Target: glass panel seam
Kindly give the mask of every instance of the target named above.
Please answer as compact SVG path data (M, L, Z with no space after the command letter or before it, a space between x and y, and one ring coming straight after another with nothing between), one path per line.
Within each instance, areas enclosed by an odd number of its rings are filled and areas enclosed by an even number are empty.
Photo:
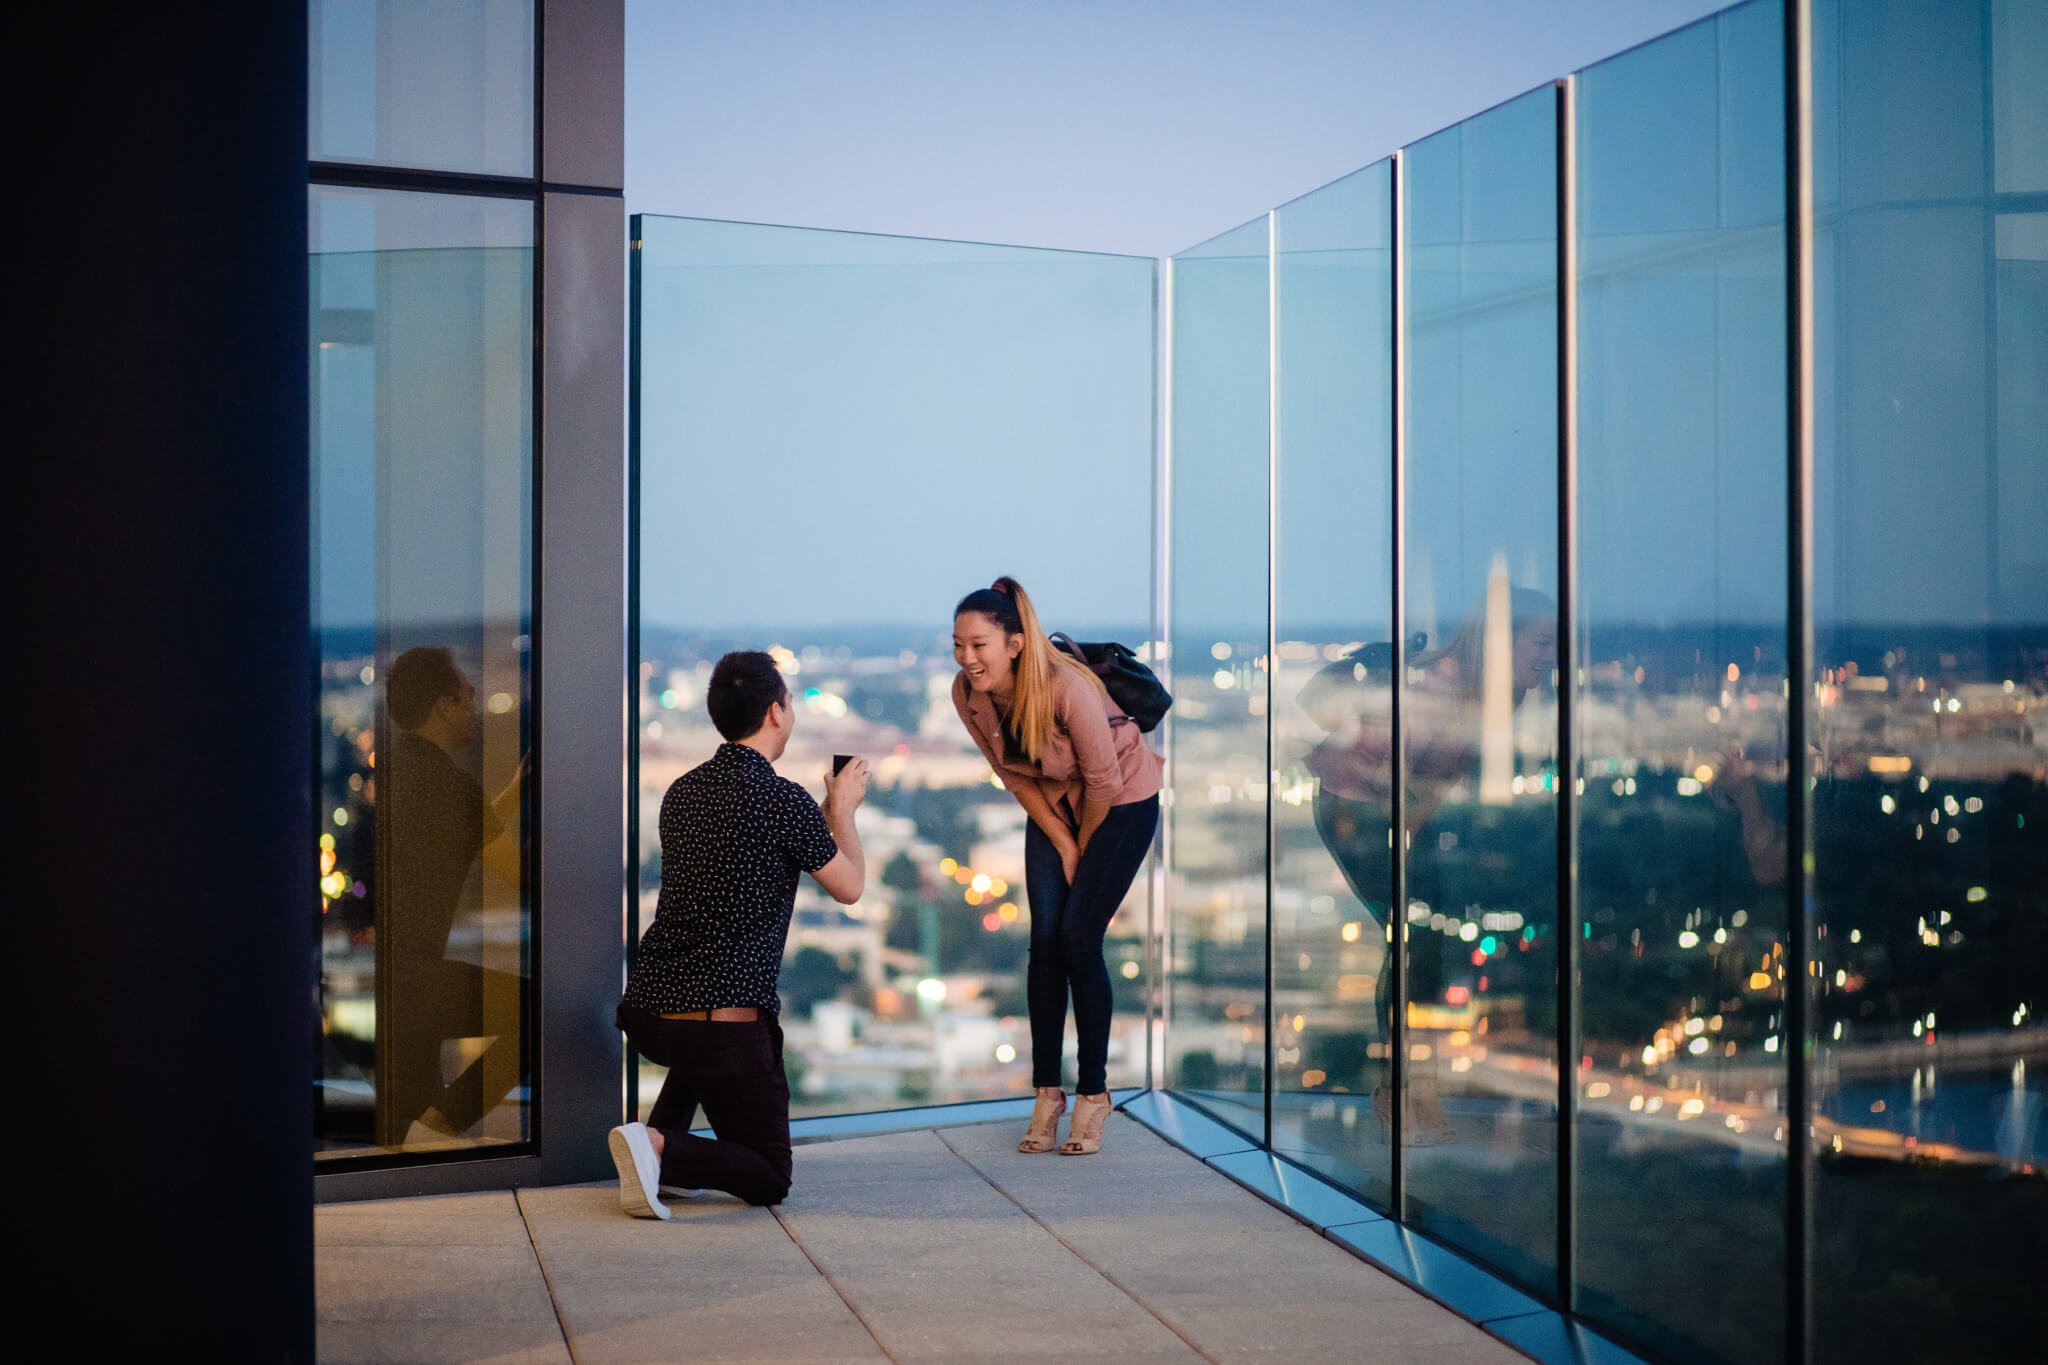
M1274 1094L1277 1078L1276 960L1274 899L1275 821L1275 680L1277 673L1277 564L1279 321L1277 262L1278 212L1267 212L1267 325L1268 329L1267 416L1266 622L1264 667L1265 709L1263 730L1265 739L1263 780L1265 924L1265 1038L1264 1110L1265 1144L1270 1151L1274 1143Z
M1578 886L1579 769L1575 728L1579 662L1576 645L1578 452L1577 427L1578 264L1575 135L1576 82L1569 76L1558 81L1555 137L1558 478L1557 728L1558 806L1557 902L1559 945L1555 984L1558 1023L1557 1208L1558 1302L1569 1312L1575 1308L1577 1093L1581 1024L1577 1002L1582 931Z
M1809 851L1811 802L1807 719L1812 697L1812 577L1811 572L1814 410L1812 99L1811 0L1784 0L1787 322L1788 526L1787 751L1787 958L1794 988L1786 990L1785 1036L1791 1047L1787 1070L1786 1266L1792 1283L1787 1286L1785 1356L1794 1365L1812 1358L1811 1284L1812 1154L1810 1107L1811 1002L1810 885L1812 862Z
M1390 351L1391 444L1390 537L1390 607L1392 670L1389 718L1389 786L1390 900L1387 949L1391 961L1387 1034L1390 1144L1389 1205L1391 1217L1405 1222L1406 974L1407 909L1406 882L1406 785L1403 700L1406 684L1407 660L1404 585L1406 475L1406 418L1407 318L1405 204L1406 187L1405 158L1399 150L1390 157L1390 280L1392 331Z

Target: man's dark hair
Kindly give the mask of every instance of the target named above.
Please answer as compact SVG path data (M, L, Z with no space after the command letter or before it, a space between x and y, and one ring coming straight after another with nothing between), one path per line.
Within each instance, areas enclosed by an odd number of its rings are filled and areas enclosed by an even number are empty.
M439 699L460 697L465 680L454 663L451 649L444 647L417 647L400 654L389 668L386 683L387 707L392 718L403 730L412 731L426 721Z
M770 654L758 651L734 651L723 656L712 672L707 701L709 713L717 730L727 741L736 742L746 739L760 730L772 705L787 701L789 694L781 672Z

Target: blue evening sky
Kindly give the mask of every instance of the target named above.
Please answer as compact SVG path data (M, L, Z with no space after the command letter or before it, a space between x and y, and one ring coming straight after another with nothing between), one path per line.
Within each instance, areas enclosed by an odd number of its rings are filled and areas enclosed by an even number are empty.
M1709 0L932 0L628 0L627 203L635 211L1160 256L1174 253L1510 97L1723 7Z
M631 211L1149 256L1170 255L1528 89L1715 10L1712 0L1601 0L1567 5L1482 1L1280 4L1225 0L682 3L645 1L628 7L627 199ZM954 598L1002 571L1021 577L1057 625L1142 624L1150 606L1150 288L1127 267L1083 257L976 258L834 234L720 233L683 226L647 233L641 599L649 623L723 629L882 621L943 623ZM1218 487L1217 533L1177 565L1191 605L1239 576L1238 561L1263 558L1263 511ZM1314 614L1346 614L1353 589L1334 585Z

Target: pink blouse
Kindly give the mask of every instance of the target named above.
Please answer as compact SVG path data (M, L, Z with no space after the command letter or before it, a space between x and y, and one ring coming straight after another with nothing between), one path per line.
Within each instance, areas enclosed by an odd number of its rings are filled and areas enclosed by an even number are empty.
M1071 827L1077 828L1084 795L1104 806L1131 804L1155 796L1161 788L1164 760L1144 743L1143 735L1099 689L1075 670L1062 667L1055 670L1054 729L1035 764L1010 744L991 696L971 689L964 673L956 676L952 692L956 710L993 770L1012 791L1023 781L1036 782L1050 804Z

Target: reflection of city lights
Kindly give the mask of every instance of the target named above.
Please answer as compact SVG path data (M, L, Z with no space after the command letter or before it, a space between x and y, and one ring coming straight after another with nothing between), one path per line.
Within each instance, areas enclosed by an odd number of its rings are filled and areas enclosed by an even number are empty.
M1232 655L1233 649L1228 643L1218 642L1211 647L1212 657L1219 661L1228 660Z
M498 692L492 694L487 703L487 708L491 714L502 715L511 711L516 704L515 698L510 694L505 692Z
M1213 676L1213 685L1220 690L1228 690L1234 687L1236 681L1234 676L1229 670L1217 670Z
M1001 927L1003 922L1000 916L994 913L983 915L982 922L984 929L990 932L997 932Z
M986 873L977 873L972 876L969 883L974 891L978 893L986 893L990 891L992 884L992 878Z
M1306 1088L1322 1085L1327 1079L1326 1071L1318 1069L1311 1069L1303 1072L1300 1079L1301 1084Z
M964 893L965 902L971 906L979 905L985 900L981 893L969 887Z
M995 1051L996 1060L1000 1063L1007 1064L1015 1060L1016 1054L1015 1048L1007 1043L998 1045Z
M1140 965L1135 961L1127 961L1121 965L1121 975L1128 980L1136 979L1140 972Z
M333 812L332 817L333 823L338 826L346 826L349 822L348 812L343 808L336 808Z
M998 915L1004 923L1014 923L1019 917L1019 912L1014 903L1005 902L999 908Z
M919 981L916 988L918 996L927 1001L935 1003L943 1001L947 995L947 988L945 982L936 978L926 978Z
M992 898L999 898L1007 894L1009 888L1007 882L1000 877L992 878L991 886L988 891Z
M1340 928L1340 937L1345 942L1356 942L1360 938L1362 927L1359 922L1347 922Z
M1764 1048L1767 1053L1776 1053L1779 1049L1780 1040L1776 1035L1765 1038L1764 1044Z
M1610 1093L1611 1087L1607 1082L1594 1082L1587 1087L1586 1094L1588 1098L1597 1099L1606 1097Z
M959 866L954 859L948 857L942 859L939 864L939 869L942 874L951 877Z
M1698 934L1690 929L1680 933L1678 937L1678 944L1683 949L1690 949L1696 947L1700 940Z
M1688 1046L1688 1052L1695 1055L1704 1054L1710 1046L1708 1039L1702 1036L1694 1038Z
M1754 991L1761 991L1769 989L1772 979L1767 973L1759 971L1751 974L1749 978L1749 988Z

